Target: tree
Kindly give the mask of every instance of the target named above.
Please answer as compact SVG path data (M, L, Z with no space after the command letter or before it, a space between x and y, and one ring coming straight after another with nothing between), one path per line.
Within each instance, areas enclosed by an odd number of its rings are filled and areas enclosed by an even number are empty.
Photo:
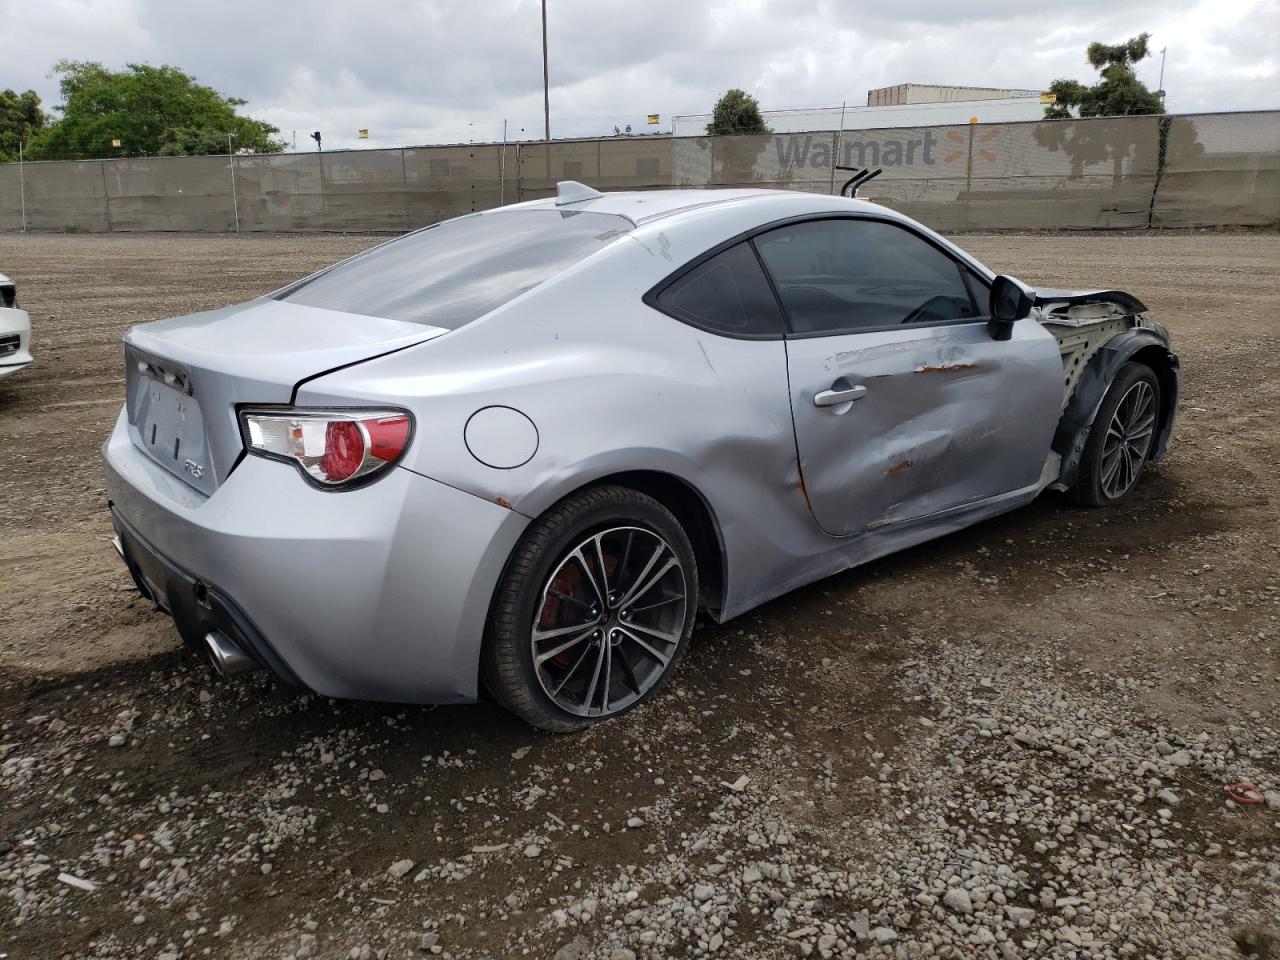
M1088 63L1100 72L1101 80L1090 87L1070 79L1057 79L1050 85L1049 92L1056 95L1056 102L1046 107L1045 114L1046 119L1064 119L1076 116L1087 117L1163 114L1164 108L1159 97L1136 78L1133 65L1148 56L1149 33L1143 33L1119 45L1109 45L1098 42L1091 43L1087 49Z
M19 143L29 144L33 133L43 127L46 118L38 95L32 89L20 94L10 89L0 91L0 163L19 160Z
M1111 45L1095 42L1087 47L1087 60L1100 74L1101 80L1090 87L1069 79L1054 80L1048 90L1056 95L1056 102L1046 107L1046 119L1061 119L1164 114L1160 98L1137 79L1133 65L1148 55L1149 34L1143 33L1121 44ZM1037 142L1051 151L1063 150L1071 159L1071 179L1080 179L1091 165L1111 162L1113 187L1119 188L1124 178L1124 161L1153 169L1163 162L1164 146L1157 145L1159 160L1151 155L1151 127L1136 122L1131 124L1039 124L1034 132ZM1162 145L1168 129L1161 125L1158 135Z
M240 115L237 111L246 101L224 96L176 67L129 64L121 71L110 70L99 63L63 60L54 65L53 73L60 75L60 117L36 134L31 153L38 159L94 159L110 157L162 155L200 155L226 152L229 132L236 152L275 153L282 151L285 143L272 137L279 131L268 124Z
M771 132L763 120L757 100L742 90L735 88L727 91L717 102L714 108L712 121L706 125L707 135L767 134Z

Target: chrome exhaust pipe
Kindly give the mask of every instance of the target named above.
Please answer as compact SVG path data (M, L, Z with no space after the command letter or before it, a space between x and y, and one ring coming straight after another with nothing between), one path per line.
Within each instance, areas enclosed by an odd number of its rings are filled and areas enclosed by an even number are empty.
M214 630L205 635L204 641L215 671L222 677L230 677L254 670L259 664L246 654L221 631Z

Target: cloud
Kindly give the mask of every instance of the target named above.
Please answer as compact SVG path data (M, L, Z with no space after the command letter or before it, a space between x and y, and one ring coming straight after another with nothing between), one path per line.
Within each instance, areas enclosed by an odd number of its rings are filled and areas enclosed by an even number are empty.
M1165 84L1174 111L1279 106L1280 0L1225 5L1218 0L1076 0L1068 7L1028 6L1024 0L919 0L910 4L854 4L838 0L648 0L548 0L553 133L560 136L611 133L614 125L646 130L645 114L705 113L724 88L742 85L771 109L864 103L867 88L908 81L1040 88L1058 77L1090 78L1083 50L1091 40L1118 41L1148 29L1155 49L1169 47ZM308 0L224 0L218 4L149 0L0 0L0 22L6 25L5 85L35 88L51 105L59 99L48 69L59 58L98 60L116 66L131 61L174 64L228 95L245 97L250 113L304 139L314 128L324 132L326 147L498 139L506 117L512 136L537 137L542 131L541 7L538 0L383 0L375 4ZM1142 63L1139 74L1154 87L1159 73L1158 56ZM371 140L356 140L357 128L371 129Z

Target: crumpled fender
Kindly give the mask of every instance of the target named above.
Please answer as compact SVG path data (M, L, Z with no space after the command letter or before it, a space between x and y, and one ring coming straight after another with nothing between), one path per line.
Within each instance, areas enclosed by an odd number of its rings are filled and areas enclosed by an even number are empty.
M1074 484L1092 426L1108 388L1123 365L1141 352L1155 371L1161 385L1162 406L1157 423L1150 460L1160 460L1166 455L1170 444L1180 386L1179 359L1169 348L1169 336L1164 327L1147 321L1147 325L1118 334L1099 349L1082 374L1059 422L1051 448L1062 457L1059 477L1050 485L1053 489L1066 490Z
M1130 315L1145 313L1148 308L1135 297L1123 291L1113 290L1074 290L1043 288L1038 288L1035 297L1035 305L1040 307L1071 306L1106 303L1118 307Z

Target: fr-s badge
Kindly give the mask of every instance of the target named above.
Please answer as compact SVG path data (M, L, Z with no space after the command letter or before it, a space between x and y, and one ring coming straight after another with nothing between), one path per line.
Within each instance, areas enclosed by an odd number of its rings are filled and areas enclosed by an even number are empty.
M184 468L194 479L200 479L203 475L205 469L203 465L191 459L185 459Z

